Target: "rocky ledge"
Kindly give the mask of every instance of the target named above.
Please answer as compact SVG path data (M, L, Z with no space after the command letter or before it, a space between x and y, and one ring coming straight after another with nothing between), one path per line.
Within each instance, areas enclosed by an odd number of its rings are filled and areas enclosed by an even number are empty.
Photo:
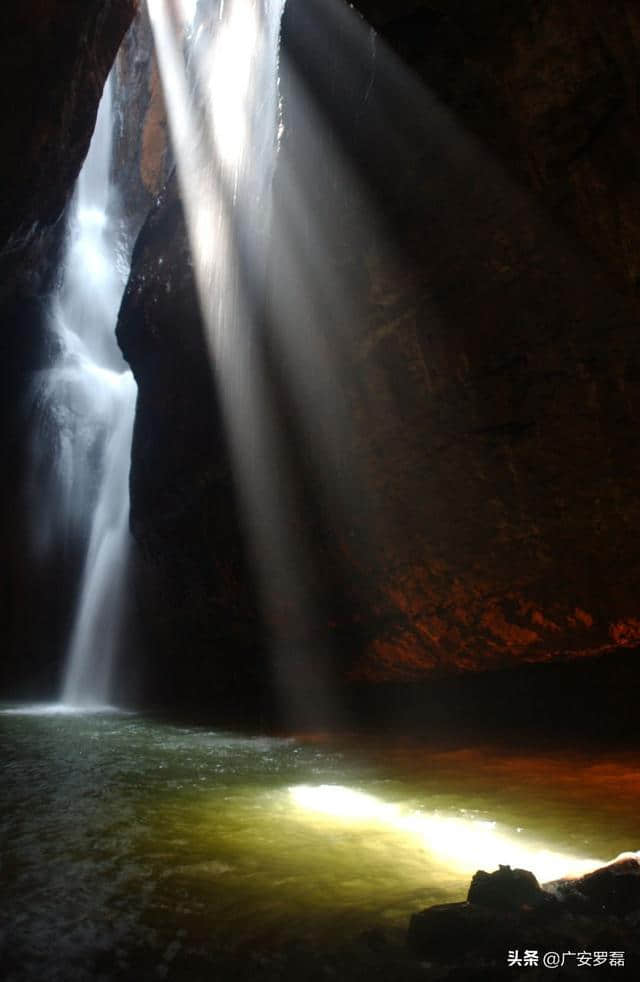
M554 881L540 886L532 872L503 866L491 874L479 870L474 876L465 902L433 906L412 916L408 936L409 947L431 971L430 978L472 981L548 977L547 970L555 969L555 978L581 977L587 967L598 968L600 978L617 977L617 973L640 962L640 943L637 930L640 920L640 864L637 854L623 854L612 863L580 878Z

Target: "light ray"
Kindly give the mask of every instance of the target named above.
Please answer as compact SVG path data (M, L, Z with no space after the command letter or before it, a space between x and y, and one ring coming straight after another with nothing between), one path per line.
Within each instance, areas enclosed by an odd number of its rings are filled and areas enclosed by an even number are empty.
M469 378L467 351L442 355L446 327L435 298L457 292L448 270L465 247L465 233L456 224L469 201L496 214L480 227L490 255L497 228L524 207L539 239L546 233L543 221L488 153L342 2L295 4L295 30L290 30L280 66L286 82L285 130L277 171L273 149L282 133L277 114L277 33L282 1L261 5L250 0L198 5L189 53L168 0L152 0L153 22L204 323L234 462L234 471L268 619L277 643L315 636L324 644L331 633L325 613L346 583L349 598L359 590L364 604L375 607L387 569L415 569L421 595L413 605L419 614L431 603L423 586L433 581L426 555L458 533L449 508L449 476L428 463L430 432L442 442L461 424L441 396L448 395L455 411L459 377ZM423 669L442 656L429 632L410 626L416 637L416 654L390 646L392 656ZM391 617L405 618L414 601L394 583L381 601ZM475 405L461 407L475 427L485 423ZM485 268L472 257L470 277L481 281ZM315 533L332 557L316 559ZM439 243L428 254L428 269L421 237ZM405 480L408 459L420 474ZM408 177L408 198L398 184ZM397 217L402 247L393 234ZM325 575L326 594L316 587Z
M291 799L297 807L332 822L345 822L365 826L384 826L414 839L421 848L438 858L450 868L465 874L471 874L480 868L491 871L503 864L532 871L541 882L582 875L604 865L602 860L578 857L550 850L543 845L528 841L521 835L499 828L497 822L457 815L440 815L436 812L410 811L398 805L350 788L336 785L299 785L289 789Z
M182 35L166 1L152 0L152 21L205 331L233 458L235 477L274 650L275 673L287 691L282 701L290 707L309 703L307 688L313 686L315 701L325 701L322 664L303 664L299 648L308 642L318 618L307 586L313 575L303 543L291 532L295 505L285 452L263 364L257 352L260 310L264 297L270 194L278 132L277 44L283 0L274 0L266 6L247 0L221 5L199 5L195 23L195 40L185 61Z

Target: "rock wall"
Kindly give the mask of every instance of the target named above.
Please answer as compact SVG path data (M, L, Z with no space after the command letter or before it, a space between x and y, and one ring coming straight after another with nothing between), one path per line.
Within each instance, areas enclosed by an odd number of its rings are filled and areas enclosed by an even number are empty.
M90 0L70 3L59 0L28 0L24 3L4 5L1 20L2 63L0 81L8 96L2 116L3 178L0 194L0 278L2 298L46 292L58 255L56 245L64 231L59 221L88 149L103 85L122 39L138 7L138 0Z
M315 638L338 652L339 673L362 680L402 679L635 648L640 640L640 613L634 587L640 561L637 434L640 399L637 332L638 152L632 136L637 117L638 18L631 3L558 3L359 3L379 38L352 11L315 2L288 0L283 31L282 87L285 129L275 190L276 228L271 248L271 309L265 313L265 351L296 488L290 528L307 541L315 562L307 587L323 600ZM144 553L147 611L154 651L191 652L187 684L217 676L221 652L245 652L242 671L257 660L247 653L261 638L261 625L197 306L176 188L170 184L140 240L118 334L141 387L132 468L132 524ZM280 298L303 291L309 300L297 308L296 325L308 352L340 351L340 366L308 356L296 384L338 433L342 463L312 461L313 449L296 420L300 408L278 359ZM306 206L295 235L290 230L300 200ZM352 507L334 509L336 487ZM402 58L398 61L382 43L385 37Z
M174 703L211 700L217 691L235 683L249 687L252 675L261 673L259 651L262 634L251 575L247 564L229 453L205 343L182 207L174 172L144 224L134 250L131 274L120 313L116 336L134 372L139 389L132 453L131 490L131 529L140 550L136 584L142 635L142 681L139 695L150 702L168 700Z
M172 164L166 113L147 8L144 3L124 38L116 59L115 92L116 125L114 134L113 179L122 196L123 209L132 228L138 231L169 176Z
M432 677L436 674L628 649L631 658L640 640L640 612L633 587L638 571L638 282L637 12L630 0L531 2L413 0L356 4L380 35L348 9L310 0L288 0L283 31L282 87L285 129L275 190L276 219L261 348L294 483L289 529L312 557L305 585L321 613L309 642L335 653L338 674L365 681ZM170 164L159 83L140 21L122 50L120 86L137 93L135 116L124 116L116 155L129 210L140 217L154 205L138 244L118 334L140 385L132 471L132 528L140 546L138 596L147 627L148 674L160 695L255 681L258 689L270 676L263 654L267 629L248 552L225 434L203 336L179 198L173 180L157 198ZM131 0L68 4L34 1L3 12L4 88L16 94L3 121L6 162L0 202L0 266L6 325L3 354L10 471L18 475L25 462L13 422L29 374L47 359L40 304L55 268L64 207L87 149L103 80L138 4ZM22 639L34 597L48 592L28 564L15 484L5 487L9 636ZM281 298L303 293L293 318L307 353L296 373L303 404L338 440L323 462L300 419L301 402L282 366ZM283 598L278 631L287 636L287 598Z
M366 679L415 678L426 672L597 653L637 644L635 523L638 511L635 424L638 410L635 288L628 275L626 249L638 250L632 235L601 262L602 237L595 227L611 213L629 215L625 228L633 226L638 182L617 183L618 170L605 164L627 156L627 128L608 132L603 153L594 138L583 150L593 181L593 194L555 206L548 182L533 179L530 160L557 157L557 181L573 180L569 135L581 134L627 69L625 58L593 87L593 54L602 51L587 28L592 11L579 16L571 5L523 5L499 27L488 4L482 21L455 22L452 10L444 19L457 44L433 28L434 18L413 20L409 37L422 74L439 82L419 93L411 77L372 42L369 71L362 63L362 30L348 14L338 15L325 35L332 63L360 66L336 83L329 81L311 39L319 37L322 9L312 3L290 9L289 51L297 78L303 77L321 118L329 118L340 149L356 166L385 223L382 235L351 215L327 180L321 204L347 231L330 237L328 280L353 279L354 256L360 254L369 282L360 288L359 326L350 344L354 378L364 379L367 399L352 385L352 413L359 421L352 454L366 474L376 517L376 539L367 552L348 546L356 576L370 588L367 621L375 627L353 674ZM292 127L300 129L292 165L298 182L314 170L303 102ZM537 87L541 71L545 79L534 125L522 102ZM636 117L629 76L620 111L627 120ZM372 538L356 509L352 544ZM479 67L493 80L491 93L477 87ZM518 108L500 115L498 94ZM337 336L347 329L343 318L331 327ZM617 64L612 43L608 59Z
M640 220L638 172L640 151L635 136L638 119L638 53L640 46L640 12L632 0L545 0L533 3L456 0L410 0L400 3L360 0L356 5L427 85L506 164L512 174L535 193L555 219L584 243L622 289L638 302L638 257L640 253Z

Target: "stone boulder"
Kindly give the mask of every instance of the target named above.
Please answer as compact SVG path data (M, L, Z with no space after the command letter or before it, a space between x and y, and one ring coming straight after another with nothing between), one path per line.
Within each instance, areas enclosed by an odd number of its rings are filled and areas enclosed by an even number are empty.
M639 865L636 857L629 856L575 880L550 883L541 888L532 872L502 866L491 874L480 871L474 875L467 902L433 906L413 915L410 921L407 938L408 949L424 961L435 964L451 979L477 978L475 972L494 972L496 979L507 967L510 952L521 958L509 967L513 977L519 978L518 969L522 968L524 978L536 978L549 970L543 967L542 958L545 952L568 952L559 977L581 977L588 963L580 964L576 953L622 952L626 965L637 964L640 952L636 929L640 919ZM525 951L534 952L538 961L525 966L521 957Z
M527 909L534 909L552 898L541 888L536 878L530 871L514 869L506 864L491 874L481 870L473 876L467 899L468 903L491 909L505 911Z
M547 885L567 908L588 915L610 914L620 917L640 912L640 861L635 853L620 857L609 865L577 879L556 881Z

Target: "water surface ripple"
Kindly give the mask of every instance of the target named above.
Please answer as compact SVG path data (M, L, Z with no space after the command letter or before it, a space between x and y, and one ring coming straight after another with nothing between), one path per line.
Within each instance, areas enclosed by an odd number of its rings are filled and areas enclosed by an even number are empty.
M289 738L245 736L206 728L169 725L131 714L36 711L0 711L4 774L1 806L4 979L68 981L87 978L180 977L172 969L219 950L274 949L296 938L328 945L375 926L403 933L411 912L432 903L464 898L469 876L464 863L456 862L456 842L470 829L494 822L502 834L571 857L608 858L635 847L635 808L640 781L637 760L630 755L614 759L569 753L519 754L499 748L445 748L321 737ZM433 822L435 815L449 838L443 855L421 842L421 823ZM311 810L300 805L295 791L311 787ZM474 854L465 865L482 866L483 856ZM334 789L324 799L322 786Z

